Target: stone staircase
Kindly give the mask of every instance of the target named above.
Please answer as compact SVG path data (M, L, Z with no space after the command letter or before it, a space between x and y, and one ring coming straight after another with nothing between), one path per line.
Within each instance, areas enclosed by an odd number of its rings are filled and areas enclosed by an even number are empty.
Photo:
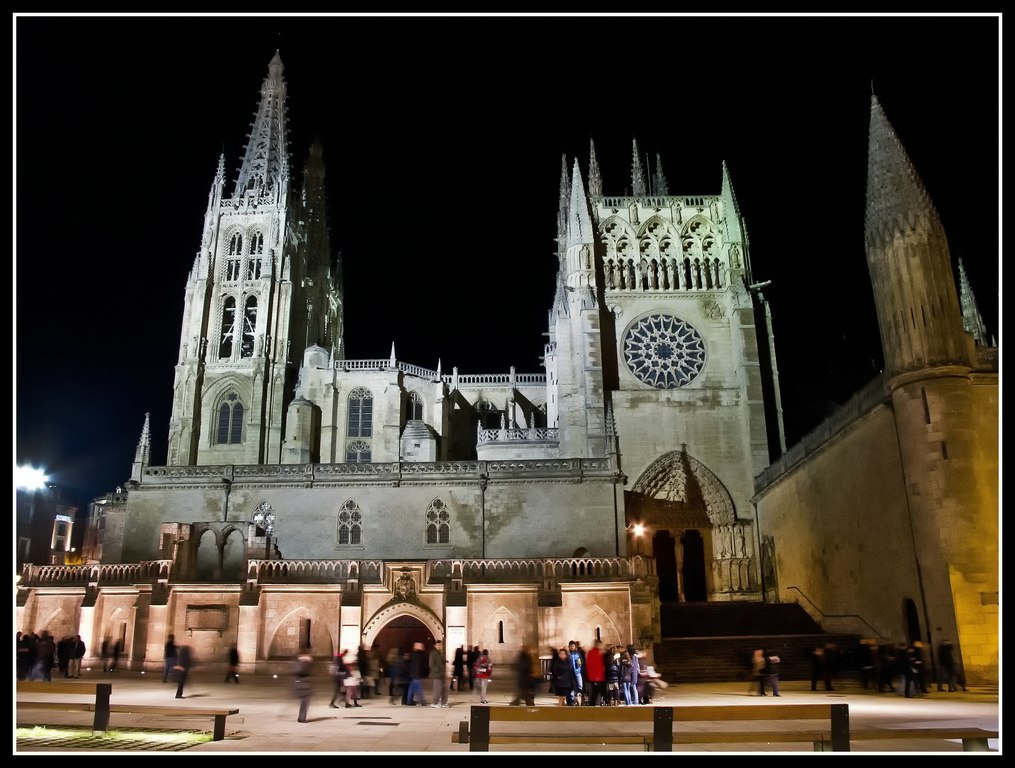
M860 636L827 634L799 605L791 603L766 604L760 603L724 602L720 603L665 603L661 607L662 640L653 644L655 668L666 682L730 682L743 680L746 685L750 679L750 656L755 647L773 651L780 657L780 680L810 680L810 651L818 644L833 643L843 651L839 665L840 673L848 673L850 658Z

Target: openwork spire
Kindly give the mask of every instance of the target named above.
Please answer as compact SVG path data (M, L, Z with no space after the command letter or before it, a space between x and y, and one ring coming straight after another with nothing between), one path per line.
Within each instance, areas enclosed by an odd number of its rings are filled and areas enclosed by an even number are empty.
M286 103L286 86L283 76L283 67L278 50L269 65L269 72L262 85L260 102L254 119L234 192L234 197L242 196L246 191L254 191L258 195L268 194L280 185L284 187L288 183L289 173Z
M136 449L135 458L132 465L130 479L130 483L135 486L141 481L144 470L149 464L151 439L150 428L150 414L146 413L140 438Z
M570 197L570 177L567 163L566 154L562 154L561 176L560 181L559 195L558 228L557 233L558 251L561 255L565 249L567 231L568 213L568 209Z
M653 182L653 190L655 195L665 196L669 195L668 184L664 173L660 154L656 152L656 164Z
M640 158L636 138L633 143L632 178L632 194L636 197L641 197L646 195L645 177Z
M567 243L569 248L572 246L587 243L592 243L592 225L578 161L576 157L573 166Z
M590 141L590 155L589 178L589 198L594 201L601 199L603 196L601 175L596 156L594 142L591 138Z
M970 283L964 265L963 259L959 257L958 261L960 284L960 303L964 330L972 334L977 346L989 346L986 330Z

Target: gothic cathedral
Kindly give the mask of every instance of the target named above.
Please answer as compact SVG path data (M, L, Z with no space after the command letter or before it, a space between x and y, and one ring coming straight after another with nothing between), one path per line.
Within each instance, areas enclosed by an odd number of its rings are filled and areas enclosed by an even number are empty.
M93 565L27 569L19 589L19 628L34 629L44 616L55 633L80 633L90 649L116 634L131 666L159 668L166 635L189 635L198 658L219 659L235 644L250 671L270 672L306 645L322 660L347 647L390 647L410 637L490 648L495 662L510 662L521 644L557 648L573 638L623 644L661 640L660 602L776 601L821 600L823 613L858 613L892 637L908 632L905 595L924 593L916 624L961 639L964 626L989 635L990 618L976 602L998 588L987 567L972 573L971 552L981 545L951 525L957 516L993 528L996 566L997 489L990 490L990 423L997 435L997 350L962 326L979 318L963 292L961 308L939 224L917 178L900 187L894 169L907 161L873 146L870 172L878 187L868 194L868 253L889 367L854 422L828 427L827 448L787 460L770 312L762 288L752 277L749 243L726 165L718 195L670 196L660 160L646 169L634 144L629 196L607 197L592 144L585 175L577 159L561 168L556 293L549 310L543 372L445 372L398 360L395 347L374 359L346 358L343 280L326 225L323 149L315 143L298 175L289 165L284 67L278 53L270 62L238 177L227 180L221 157L209 193L202 237L186 286L165 466L153 465L147 420L126 488L92 505ZM893 274L904 248L881 214L901 200L923 204L915 248L927 265L919 280ZM886 510L826 499L863 468L889 485ZM858 596L853 571L884 575L888 555L900 586ZM866 552L839 529L844 505L853 519L874 520ZM848 462L895 437L894 463ZM923 560L890 545L905 535L922 547ZM918 333L907 329L913 305L928 307ZM823 582L827 563L842 569L840 581ZM822 461L841 450L845 473ZM877 578L864 575L862 586L876 590Z

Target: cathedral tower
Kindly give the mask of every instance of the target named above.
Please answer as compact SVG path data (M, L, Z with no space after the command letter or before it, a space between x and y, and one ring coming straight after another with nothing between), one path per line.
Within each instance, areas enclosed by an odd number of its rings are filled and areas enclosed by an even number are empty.
M947 240L936 210L876 97L871 97L866 214L866 250L886 363L885 375L894 412L914 549L918 559L925 640L958 639L969 677L975 678L978 671L998 668L998 491L998 407L996 386L977 386L996 381L996 373L978 374L978 349L973 334L965 332Z
M169 433L167 465L263 464L280 462L286 406L294 395L295 373L306 347L317 344L342 354L341 288L331 264L324 198L324 169L320 145L313 145L305 168L302 195L294 193L289 161L285 82L278 52L270 62L239 173L229 195L222 157L209 194L201 245L188 279Z

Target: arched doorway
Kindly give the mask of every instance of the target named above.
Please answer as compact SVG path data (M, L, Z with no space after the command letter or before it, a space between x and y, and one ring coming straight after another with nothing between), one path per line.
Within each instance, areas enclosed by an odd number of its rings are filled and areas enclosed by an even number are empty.
M677 602L679 598L679 590L675 549L676 542L668 530L658 530L653 537L653 556L656 562L656 568L659 586L659 598L661 602Z
M394 618L379 631L374 640L374 644L377 645L382 659L386 659L390 648L398 648L403 654L412 648L413 643L422 641L428 652L432 648L435 639L432 633L423 622L412 616L403 614Z
M707 601L707 594L705 576L704 546L702 536L698 530L686 530L681 538L683 557L681 573L683 580L685 601Z

